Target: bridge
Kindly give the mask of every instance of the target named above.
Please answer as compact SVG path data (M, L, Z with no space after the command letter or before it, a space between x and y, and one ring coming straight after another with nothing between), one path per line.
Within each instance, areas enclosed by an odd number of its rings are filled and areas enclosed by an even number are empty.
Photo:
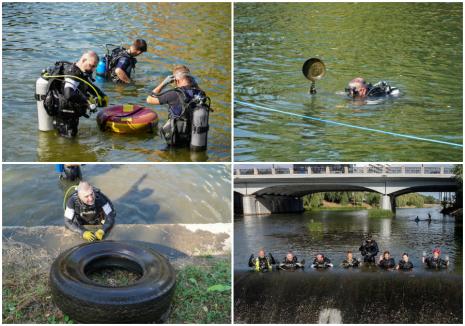
M242 207L243 215L248 215L293 212L300 212L304 210L302 196L320 192L353 192L362 191L382 194L381 209L395 210L395 198L401 195L414 192L436 192L447 193L456 192L458 188L451 166L443 166L429 167L408 165L398 166L378 165L361 167L343 166L336 169L330 165L325 166L318 165L298 168L253 168L247 169L235 168L234 173L234 192L235 207Z

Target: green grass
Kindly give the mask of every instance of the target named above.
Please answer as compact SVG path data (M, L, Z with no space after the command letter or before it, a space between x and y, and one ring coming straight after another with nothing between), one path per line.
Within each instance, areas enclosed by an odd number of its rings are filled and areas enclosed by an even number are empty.
M139 279L141 275L124 269L114 268L104 268L106 269L99 270L87 276L95 282L101 285L113 287L117 287L126 286L132 284Z
M390 210L376 209L372 209L368 210L368 217L371 218L390 218L394 217L395 214L391 211Z
M173 303L173 309L168 322L173 323L231 323L231 277L230 264L229 260L222 260L216 262L212 261L212 265L193 266L189 266L181 270L177 276L177 283Z
M188 265L177 271L177 283L173 300L171 313L169 323L231 323L231 280L230 263L228 259L202 258L202 259L194 265ZM14 264L3 264L3 271L2 306L3 310L2 319L3 324L12 323L76 323L63 313L53 303L48 283L48 272L28 266L20 268ZM133 279L125 270L116 273L112 272L111 277L115 279L116 286L133 283ZM105 271L96 277L104 278L109 274Z

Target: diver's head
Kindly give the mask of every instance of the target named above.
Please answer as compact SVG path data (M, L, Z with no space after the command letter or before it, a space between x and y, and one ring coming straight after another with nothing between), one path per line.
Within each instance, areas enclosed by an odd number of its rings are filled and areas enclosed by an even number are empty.
M348 95L353 98L358 97L366 97L368 90L368 86L364 79L360 77L357 77L350 81L348 85L348 88L345 89Z
M89 51L84 53L76 64L77 67L83 72L88 74L92 74L95 70L99 61L99 58L95 51Z
M323 262L324 260L324 255L322 254L318 254L317 253L316 258L318 262Z
M383 254L383 258L386 260L390 258L390 252L389 251L385 251Z
M439 248L435 248L433 251L433 256L434 258L438 258L440 254L440 250Z
M175 83L177 87L188 86L195 86L195 81L190 72L190 70L187 66L183 65L176 65L173 69L172 73L175 79Z
M95 196L93 188L88 182L82 181L81 181L78 186L77 191L79 199L85 204L89 206L90 206L94 205L95 201Z
M402 259L404 262L408 262L409 261L409 257L407 253L403 253L402 258Z
M369 243L371 243L373 241L372 236L371 234L368 234L366 238L366 242Z
M129 50L129 54L134 57L139 55L147 51L147 44L145 40L141 39L136 39L130 47Z
M258 253L258 255L260 258L264 258L265 256L265 250L264 249L260 249Z
M353 255L352 251L347 251L347 258L349 261L353 259Z
M289 251L286 256L286 260L288 261L292 261L294 259L294 255L293 255L292 251Z

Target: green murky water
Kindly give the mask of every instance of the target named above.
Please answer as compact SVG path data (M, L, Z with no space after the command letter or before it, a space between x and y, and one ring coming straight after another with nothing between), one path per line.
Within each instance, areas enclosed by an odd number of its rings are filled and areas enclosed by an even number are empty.
M82 167L83 178L99 189L112 200L117 214L116 224L161 224L184 223L230 223L230 167L225 165L160 164L154 165L135 164L125 165L101 165L87 164ZM4 165L3 170L3 226L63 225L63 195L72 183L60 181L53 165L48 164L32 165Z
M462 19L462 4L428 3L323 3L236 3L235 8L234 76L235 99L289 112L378 129L462 144ZM235 103L235 161L456 161L462 158L461 148L371 133L256 109ZM402 90L399 98L356 103L340 93L351 79L360 76L373 83L383 79ZM310 57L318 57L324 61L327 69L326 76L316 84L318 92L314 97L308 94L310 84L301 71L303 63Z
M3 161L10 161L167 161L230 161L230 148L231 48L231 5L227 3L3 3L3 10ZM103 45L109 43L126 45L136 38L144 38L148 44L148 52L139 57L134 77L136 83L129 85L117 85L106 82L102 87L110 98L110 104L134 103L144 105L147 95L170 71L175 64L186 64L196 77L200 86L211 98L214 111L210 116L210 125L208 149L203 155L192 154L186 149L166 151L164 141L156 134L126 136L99 132L94 115L89 119L81 118L79 136L73 140L63 139L51 133L38 132L37 127L37 111L34 99L35 82L43 69L59 60L76 61L84 50L93 49L101 55L105 53ZM163 123L167 118L167 107L153 106Z

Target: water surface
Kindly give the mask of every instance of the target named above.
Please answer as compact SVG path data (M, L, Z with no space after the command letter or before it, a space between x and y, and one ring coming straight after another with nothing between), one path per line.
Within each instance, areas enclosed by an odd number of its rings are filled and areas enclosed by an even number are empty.
M82 167L83 178L98 188L112 200L117 214L116 224L129 224L214 223L227 223L231 222L230 203L230 166L220 165L138 165L86 165ZM12 226L63 225L63 194L71 184L59 180L53 165L3 165L3 226Z
M235 99L289 112L399 133L408 134L462 144L462 33L462 4L428 3L301 3L236 3L235 7L234 80ZM453 161L462 159L462 150L456 147L400 138L320 123L297 117L262 110L235 103L235 161ZM373 83L383 79L401 90L400 98L366 102L355 102L340 94L350 80L360 76ZM303 63L310 57L319 57L326 63L327 73L323 80L317 82L317 93L314 97L308 94L310 84L301 73Z

